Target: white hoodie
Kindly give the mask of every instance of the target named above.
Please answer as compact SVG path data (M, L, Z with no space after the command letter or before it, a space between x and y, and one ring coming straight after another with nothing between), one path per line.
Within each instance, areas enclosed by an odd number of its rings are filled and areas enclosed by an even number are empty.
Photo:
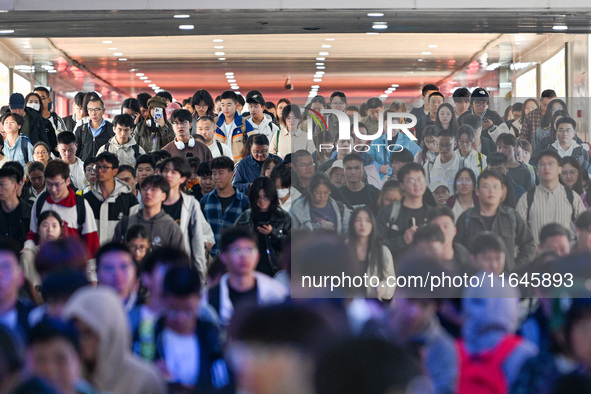
M247 118L250 122L254 128L257 134L262 134L266 135L270 142L275 133L279 130L278 126L273 123L271 118L268 114L263 114L263 119L258 126L252 119L252 115L248 116Z

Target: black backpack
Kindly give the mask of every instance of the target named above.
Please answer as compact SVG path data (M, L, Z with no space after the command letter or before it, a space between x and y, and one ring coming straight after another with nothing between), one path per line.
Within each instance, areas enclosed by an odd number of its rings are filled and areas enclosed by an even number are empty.
M570 203L572 211L571 216L571 221L574 223L576 220L575 213L575 209L573 204L574 198L574 194L572 189L568 187L564 186L567 196L568 202ZM527 193L527 208L526 223L529 224L531 206L533 202L536 188L531 188Z
M77 221L78 231L81 238L86 217L86 213L85 200L83 196L75 194L76 202L77 217ZM47 190L39 195L37 200L36 211L36 216L38 219L42 212L42 208L49 195Z

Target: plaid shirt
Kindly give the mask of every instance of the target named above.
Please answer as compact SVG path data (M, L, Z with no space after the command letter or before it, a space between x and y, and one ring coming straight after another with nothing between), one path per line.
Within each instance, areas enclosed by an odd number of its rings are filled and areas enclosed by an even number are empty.
M519 138L524 139L531 143L533 138L534 133L537 129L541 127L541 123L543 115L540 108L537 108L529 113L524 119L521 132Z
M233 227L241 213L249 208L249 201L247 196L237 190L235 197L226 210L222 213L222 205L217 193L217 189L203 196L200 202L206 220L210 225L213 231L216 243L211 249L210 254L215 257L220 253L220 239L222 231L227 228Z

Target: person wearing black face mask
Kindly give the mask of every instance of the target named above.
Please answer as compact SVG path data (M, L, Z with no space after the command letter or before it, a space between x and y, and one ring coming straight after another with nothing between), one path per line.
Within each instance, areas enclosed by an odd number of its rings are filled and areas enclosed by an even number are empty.
M56 114L53 110L53 104L50 93L49 89L42 86L39 86L34 89L34 93L38 94L42 102L41 105L41 116L45 119L50 121L54 129L56 134L59 134L60 132L68 130L63 119Z
M269 141L266 135L262 134L255 134L248 139L253 141L247 141L247 145L250 146L250 154L240 161L236 167L233 185L236 189L246 194L252 181L259 177L261 173L261 168L264 162L269 158L276 158L281 162L282 162L281 158L269 153Z

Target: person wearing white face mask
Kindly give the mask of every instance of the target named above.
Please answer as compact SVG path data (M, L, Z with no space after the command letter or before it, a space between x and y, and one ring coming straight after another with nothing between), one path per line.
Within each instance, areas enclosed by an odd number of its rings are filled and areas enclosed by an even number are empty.
M283 210L289 212L291 208L292 202L299 198L301 195L295 188L291 188L291 170L286 164L279 164L271 172L270 178L276 186L278 198L279 198L280 206Z

